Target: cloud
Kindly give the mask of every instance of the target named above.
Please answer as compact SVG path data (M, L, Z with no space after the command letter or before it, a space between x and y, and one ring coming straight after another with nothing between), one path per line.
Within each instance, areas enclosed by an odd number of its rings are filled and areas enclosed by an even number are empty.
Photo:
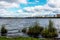
M60 2L60 0L48 0L48 2L49 6L53 7L54 5L56 8L60 8L60 4L59 6Z
M30 14L26 13L21 10L18 10L16 13L7 11L6 9L0 9L0 17L33 17L31 16L32 14L33 13Z
M16 0L0 0L1 1L9 2L10 3L18 1Z
M42 13L44 15L53 14L51 15L60 13L60 7L59 3L60 5L60 0L48 0L47 4L43 6L37 5L39 6L30 7L26 7L25 6L24 11L28 13L35 13L31 15L35 16L40 16Z
M5 9L0 9L0 17L17 17L21 14L13 13L15 12L10 12Z
M0 0L0 1L4 1L10 3L27 3L27 0Z
M18 3L25 3L26 5L27 1L28 0L18 0Z
M19 4L12 2L13 3L9 2L6 2L9 0L0 0L0 17L3 16L1 17L7 16L5 17L10 16L14 16L15 15L13 11L12 13L10 10L10 12L6 9L13 8L19 8Z
M43 6L41 6L29 7L24 8L24 11L30 13L34 13L38 14L36 13L41 14L46 14L46 13L49 14L50 14L50 12L54 11L53 8L52 8L47 5ZM45 13L43 13L44 11ZM47 13L47 12L48 12L49 13Z
M21 9L16 12L18 13L23 13L23 9L22 11Z
M27 3L27 0L0 0L0 7L1 9L6 8L20 8L20 3L25 3L23 4Z
M13 8L14 7L18 8L20 6L18 4L14 3L10 3L3 1L0 2L0 7L3 8Z
M29 17L36 16L47 15L60 13L60 7L59 3L60 5L60 0L48 0L47 4L43 5L44 6L40 5L37 5L29 7L25 7L22 9L18 9L17 12L11 12L10 10L10 12L6 9L11 8L20 8L20 6L21 8L20 3L25 4L29 3L26 1L28 0L0 0L0 16L5 16L9 17L7 16L14 17ZM38 2L38 0L35 1ZM32 3L32 2L31 1L31 3ZM14 11L14 10L13 9L13 11Z

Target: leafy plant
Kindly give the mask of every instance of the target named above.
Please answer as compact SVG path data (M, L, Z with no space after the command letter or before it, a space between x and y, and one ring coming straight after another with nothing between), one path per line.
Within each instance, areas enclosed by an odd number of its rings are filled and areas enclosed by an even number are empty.
M46 38L53 38L58 36L58 34L56 28L54 26L52 21L50 19L49 22L48 28L46 28L46 29L42 31L42 36Z
M1 36L6 36L7 34L7 28L6 30L5 25L2 25L1 32Z
M39 33L40 35L43 29L43 27L38 25L37 21L34 26L29 27L29 29L27 33L28 35L34 37L38 37L39 35Z

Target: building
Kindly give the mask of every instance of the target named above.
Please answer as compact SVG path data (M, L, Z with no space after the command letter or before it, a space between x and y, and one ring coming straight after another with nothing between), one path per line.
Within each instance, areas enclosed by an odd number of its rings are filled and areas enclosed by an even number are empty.
M57 14L57 17L60 17L60 14Z

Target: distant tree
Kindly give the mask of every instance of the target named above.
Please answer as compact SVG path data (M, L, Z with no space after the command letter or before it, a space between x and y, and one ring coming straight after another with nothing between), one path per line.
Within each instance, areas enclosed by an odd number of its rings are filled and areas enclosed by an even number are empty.
M46 29L41 32L43 33L41 33L43 37L48 38L53 38L58 36L58 34L56 28L54 26L52 21L50 19L49 22L48 28L46 28Z
M6 36L7 34L7 28L6 30L5 25L2 25L1 32L1 36Z
M40 26L39 25L36 21L35 24L36 25L29 27L29 29L27 33L29 36L34 37L38 37L39 35L39 33L40 35L43 29L43 28L44 27Z

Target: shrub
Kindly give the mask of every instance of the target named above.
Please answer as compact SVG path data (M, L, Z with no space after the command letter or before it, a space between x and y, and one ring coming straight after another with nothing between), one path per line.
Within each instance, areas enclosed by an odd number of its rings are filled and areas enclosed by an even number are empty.
M22 30L23 33L26 33L26 30L28 29L24 28Z
M1 32L1 36L6 36L7 34L7 28L6 30L5 25L2 25Z
M34 37L38 37L39 35L39 33L40 35L43 29L43 27L38 25L37 21L34 26L29 27L29 29L27 33L29 36Z
M41 32L43 33L41 33L43 37L48 38L54 38L58 36L58 34L56 28L54 26L52 21L50 19L49 22L48 28L46 28L46 29Z

